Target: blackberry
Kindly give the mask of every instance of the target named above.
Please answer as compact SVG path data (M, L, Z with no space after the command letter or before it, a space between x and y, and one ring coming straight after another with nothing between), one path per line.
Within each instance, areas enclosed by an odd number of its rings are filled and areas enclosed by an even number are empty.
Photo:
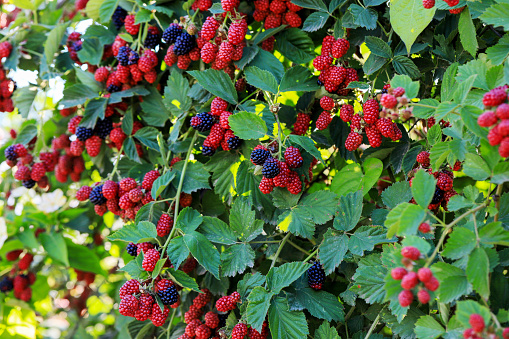
M163 32L162 36L162 40L166 43L171 44L175 43L177 39L183 32L182 27L175 23L173 23L169 25L169 27Z
M196 45L196 37L192 36L186 32L182 32L182 34L176 39L173 50L175 55L180 56L180 55L184 55L191 51Z
M13 281L12 279L8 277L3 277L5 278L1 281L0 282L0 291L3 292L8 292L12 290L13 288Z
M107 86L107 91L110 93L118 92L121 91L121 88L118 86L112 84Z
M219 322L217 328L221 328L226 326L226 321L228 317L231 312L232 311L228 311L227 313L222 314L218 314Z
M102 189L103 185L98 185L100 186L97 186L90 192L89 199L94 205L101 205L105 203L106 201L106 197L105 199L102 193Z
M128 61L128 65L133 65L137 64L139 59L139 55L136 51L132 50L129 53Z
M228 148L229 147L231 149L236 149L240 146L241 140L238 136L234 136L227 139Z
M264 163L270 155L270 152L265 148L259 148L257 147L252 151L251 156L251 162L256 165L263 165Z
M324 84L321 80L317 80L317 84L320 86L323 86Z
M31 179L27 179L29 180L24 180L22 181L22 185L28 189L30 189L34 187L36 183L37 182Z
M432 204L438 204L442 200L444 195L444 191L437 187L436 187L431 203Z
M127 12L122 7L118 6L115 10L112 16L112 21L113 21L116 28L118 31L124 24L124 22L127 15Z
M388 91L386 88L384 88L381 90L381 94L385 94L389 92Z
M215 121L214 117L210 114L206 112L202 112L191 118L191 126L195 129L201 132L203 132L211 129Z
M98 120L94 129L94 134L98 136L103 139L104 139L109 135L113 128L112 124L112 120L108 117L102 120Z
M124 66L128 66L129 62L129 57L131 49L127 46L122 46L121 48L120 46L118 53L116 57L119 62L120 65Z
M308 285L312 288L316 290L321 290L324 282L325 280L325 272L322 267L320 263L317 260L308 270Z
M81 50L82 48L82 41L80 40L78 41L77 41L72 44L72 48L77 52Z
M83 142L90 138L93 134L93 130L85 127L79 126L76 129L76 135L77 139Z
M215 149L211 147L207 146L203 146L202 149L202 154L205 156L210 156L214 155L215 151Z
M137 256L137 244L133 243L129 243L126 248L127 253L132 256L135 257Z
M155 31L156 31L155 29L153 33L149 28L147 36L144 42L144 45L146 48L153 49L157 46L161 38L161 34L160 36L158 29L156 34Z
M277 160L273 158L269 158L264 162L262 170L262 175L267 178L271 179L275 177L279 174L280 171L278 163L278 160Z
M177 302L178 300L178 293L175 285L171 285L170 287L163 291L158 291L157 293L164 305L171 305Z
M11 161L15 161L18 157L17 152L16 154L15 148L14 146L10 146L6 148L4 152L6 159Z

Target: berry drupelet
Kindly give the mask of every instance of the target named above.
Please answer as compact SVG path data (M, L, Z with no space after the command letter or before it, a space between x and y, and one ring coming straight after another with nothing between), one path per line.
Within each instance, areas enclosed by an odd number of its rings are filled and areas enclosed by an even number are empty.
M323 286L323 284L325 280L325 272L322 267L320 263L321 262L316 261L308 270L308 285L312 288L316 290L321 290Z
M93 132L102 139L107 139L105 138L109 135L113 128L112 120L108 117L107 118L100 120L98 120L95 127Z

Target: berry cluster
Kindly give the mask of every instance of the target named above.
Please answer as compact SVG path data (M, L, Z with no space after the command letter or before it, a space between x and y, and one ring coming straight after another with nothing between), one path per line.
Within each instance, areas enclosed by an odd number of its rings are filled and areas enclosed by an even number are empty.
M202 154L208 156L212 156L220 146L225 152L239 148L242 140L231 130L228 120L232 113L227 111L229 103L218 97L213 99L211 106L211 112L202 112L191 118L190 126L198 131L202 132L210 130L210 132L203 142L202 150Z
M12 112L14 109L12 98L14 92L16 88L16 83L12 80L6 77L7 72L3 67L1 60L0 63L0 112ZM10 54L12 50L12 45L7 41L0 43L0 59L7 58Z
M408 107L409 101L405 94L405 89L401 87L393 88L390 87L390 84L386 84L383 88L382 92L376 96L379 101L382 107L380 114L380 118L389 118L393 120L397 120L400 119L404 121L409 120L412 116L412 107Z
M313 264L308 270L307 272L308 276L308 286L316 290L321 290L326 277L325 272L320 262L316 260Z
M33 256L32 254L21 249L11 251L6 254L6 258L8 261L15 262L9 274L0 281L0 291L6 293L14 289L14 297L23 301L28 302L32 296L32 290L30 286L34 284L36 277L35 273L29 270L31 264L33 260ZM35 234L37 235L41 232Z
M483 316L479 314L474 313L469 316L469 323L471 327L464 330L463 334L463 338L468 339L496 338L500 338L496 335L493 327L487 327L484 320ZM502 339L509 339L509 328L504 328L502 332Z
M402 264L406 267L398 267L391 270L391 277L395 280L401 280L401 286L403 289L399 294L398 299L401 306L406 307L410 306L414 299L414 294L417 289L417 299L423 304L427 304L431 298L429 291L433 292L437 290L440 284L438 280L433 275L432 271L426 267L421 267L414 273L414 269L421 257L420 251L414 247L409 246L402 248L401 253L403 257Z
M296 5L289 0L254 0L255 11L253 13L253 19L260 22L264 21L264 25L265 29L275 28L283 25L287 25L291 27L300 27L303 21L297 13L303 8L297 5Z
M346 39L342 38L336 39L332 36L327 36L323 39L322 46L321 55L317 56L313 61L313 65L316 70L320 72L318 79L318 83L320 86L324 86L325 90L332 94L337 94L343 96L347 96L350 90L346 88L350 82L359 80L357 72L355 69L346 67L346 64L342 63L339 59L345 56L351 44Z
M192 61L198 61L200 58L200 50L197 45L196 41L194 25L189 25L187 31L184 27L177 23L172 23L164 32L162 36L162 41L170 45L164 58L164 61L169 67L176 63L178 68L185 70L188 68Z
M340 112L340 118L345 122L350 122L350 131L345 142L345 146L347 150L352 151L356 150L362 143L363 138L361 133L364 131L371 147L379 147L382 143L382 137L389 138L394 141L401 139L402 133L395 122L394 122L388 117L382 117L380 113L380 105L376 99L369 99L362 105L363 109L363 113L354 114L354 109L352 105L346 104L341 107Z
M426 9L430 9L434 7L435 5L435 0L422 0L423 7ZM454 8L448 9L451 14L458 14L462 12L464 10L465 6L458 8ZM459 4L459 0L444 0L449 6L450 7L454 7L458 5Z
M275 187L286 187L291 194L299 194L302 189L302 182L300 177L297 172L292 170L293 169L302 167L303 159L298 148L291 146L287 148L284 154L285 161L280 161L272 156L271 151L262 145L256 146L251 154L251 162L255 165L262 166L261 172L263 176L259 186L260 191L264 194L270 194ZM310 178L312 176L312 167L317 163L312 161L309 171Z
M496 88L484 94L483 103L487 110L478 117L478 124L482 127L490 127L490 129L487 138L491 146L498 146L498 151L501 157L509 158L509 107L507 89L508 91L509 86L505 85L505 86Z

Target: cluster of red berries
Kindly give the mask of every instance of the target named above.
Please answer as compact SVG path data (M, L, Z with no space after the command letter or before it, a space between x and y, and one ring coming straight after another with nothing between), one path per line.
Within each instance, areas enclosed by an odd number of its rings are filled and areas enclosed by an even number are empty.
M385 84L380 94L377 95L377 99L379 100L382 107L380 114L380 118L389 118L393 120L401 119L401 120L405 121L412 117L412 107L408 107L409 101L405 94L405 89L401 87L393 88L390 87L390 84Z
M430 9L434 7L435 5L435 0L422 0L423 7L426 9ZM465 6L462 7L453 9L449 9L449 12L452 14L458 14L462 12L464 10ZM459 4L459 0L443 0L451 7L453 7Z
M426 305L430 300L430 295L428 291L436 291L440 284L434 276L431 270L426 267L421 267L415 272L413 271L416 265L416 262L422 257L420 252L416 247L408 246L401 249L401 253L403 257L402 264L406 267L398 267L391 270L391 277L395 280L401 280L401 286L403 289L399 294L398 299L401 306L406 307L410 306L414 299L415 290L418 289L417 294L418 301ZM422 286L418 284L422 282Z
M500 338L494 333L494 329L491 327L486 327L486 325L483 317L479 314L474 313L470 315L469 322L471 327L464 330L463 334L463 338L468 339L498 338ZM502 334L502 339L509 339L509 328L504 328Z
M200 294L194 298L192 303L189 307L188 311L185 312L184 319L186 324L185 333L179 337L180 339L191 338L203 339L214 338L219 338L217 331L220 327L224 326L224 322L226 318L222 315L212 311L210 311L204 314L204 308L210 303L212 296L208 289L202 289ZM204 321L199 319L203 317Z
M30 286L34 284L36 277L35 273L29 270L31 264L33 260L33 256L32 254L21 249L11 251L6 254L6 258L8 261L15 262L9 274L0 281L0 291L6 293L14 289L14 297L27 302L32 298L32 290Z
M263 176L259 186L260 191L264 194L270 194L275 187L286 187L291 194L299 194L302 189L302 182L298 173L292 169L300 168L303 163L303 159L298 148L291 146L287 148L284 154L285 161L280 161L273 157L271 151L262 145L256 146L251 154L251 162L255 165L262 166L261 172ZM312 167L317 163L313 161L309 169L309 176L312 177Z
M323 86L329 93L347 96L350 90L346 88L350 82L359 80L357 72L355 69L346 67L346 64L341 62L340 60L347 52L350 46L349 41L343 38L336 39L332 36L325 36L322 42L322 46L321 55L317 56L313 61L313 65L316 70L320 72L318 79L318 85Z
M331 113L335 108L335 102L332 98L327 96L323 96L320 100L320 105L323 110L324 108L324 110L320 115L316 121L316 127L318 130L322 130L326 129L332 120L333 116Z
M265 29L275 28L283 25L287 25L290 27L300 27L303 21L297 13L303 8L297 5L296 5L289 0L254 0L255 11L253 13L253 19L259 22L264 21L264 25Z
M176 284L170 280L158 277L152 281L151 279L141 283L134 279L129 280L119 289L119 295L121 300L119 306L119 313L125 316L133 317L140 321L144 321L150 319L155 326L162 326L166 321L170 311L169 308L175 308L180 305L180 301L177 290ZM162 311L156 300L156 295L160 298L164 305Z
M439 171L433 172L430 166L430 154L426 151L422 151L417 155L416 159L423 169L424 167L429 174L434 176L437 181L434 194L431 202L428 207L431 210L437 210L441 205L447 211L447 205L451 197L458 194L453 187L453 183L454 175L450 167L443 169ZM457 171L461 169L461 162L457 161L452 168L452 170ZM411 187L413 178L412 177L409 182ZM416 203L413 198L410 203Z
M402 133L397 124L388 117L381 117L380 112L380 105L376 99L369 99L362 105L363 109L363 113L354 114L354 107L347 103L340 108L340 118L345 122L350 122L350 131L345 142L345 146L347 150L352 151L356 150L362 143L363 138L361 133L364 131L371 147L379 147L382 143L382 136L390 139L394 141L401 139Z
M0 112L12 112L14 109L12 98L16 86L15 82L11 79L7 78L6 72L0 60ZM12 45L7 41L0 43L0 59L7 58L10 54L12 50Z
M229 125L229 118L233 113L227 111L228 107L228 102L218 97L217 97L212 100L210 113L206 112L202 112L191 118L190 126L198 131L203 132L210 130L210 132L203 142L202 149L202 154L208 156L212 156L220 146L225 152L239 148L242 140L234 134Z
M505 85L505 86L496 88L484 94L483 103L487 110L478 117L478 124L482 127L490 127L488 138L490 145L494 146L498 146L498 151L501 157L509 158L509 107L507 90L509 86Z

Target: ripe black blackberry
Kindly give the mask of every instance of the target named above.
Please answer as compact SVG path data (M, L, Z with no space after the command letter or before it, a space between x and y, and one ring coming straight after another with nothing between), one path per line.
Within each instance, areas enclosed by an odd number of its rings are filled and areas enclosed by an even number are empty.
M201 132L202 132L212 129L210 128L214 125L215 121L214 117L210 114L206 112L201 112L203 113L199 113L191 119L191 126L195 129Z
M270 155L270 152L265 148L261 147L259 148L257 147L252 151L251 156L251 162L256 165L263 165L267 159Z
M131 49L127 46L122 46L121 48L120 46L118 53L116 57L120 65L124 66L128 66L129 62L129 57Z
M317 80L317 84L320 86L323 86L324 84L321 80Z
M73 49L77 52L81 50L82 48L82 41L80 40L76 41L72 44Z
M264 162L262 170L262 175L267 178L271 179L275 177L279 174L280 171L278 163L278 160L275 159L271 157Z
M215 149L211 147L207 146L203 146L202 149L202 154L205 156L210 156L214 155L215 151Z
M102 193L102 189L103 185L98 185L100 186L97 186L90 192L89 199L94 205L100 205L106 202L106 198L104 197Z
M183 31L182 33L176 40L173 51L174 51L174 54L178 56L186 54L192 50L196 45L196 41L195 37L188 34L187 32Z
M218 324L217 328L221 328L226 326L226 321L228 317L231 312L232 311L229 311L225 313L220 313L218 314L219 322L219 326Z
M432 204L436 204L440 203L443 198L444 194L444 191L437 187L436 187L431 203Z
M317 261L307 270L308 276L308 285L312 288L316 290L321 290L323 286L323 284L325 280L325 272L322 267L322 266L319 261Z
M10 278L6 276L6 278L5 276L1 282L0 280L0 291L3 292L8 292L12 290L13 288L13 280Z
M180 25L176 23L171 23L168 28L163 32L162 39L165 43L172 44L176 42L177 38L181 35L183 31L181 26Z
M112 21L113 21L116 28L118 31L124 24L124 22L127 15L127 12L122 7L118 6L115 10L112 16Z
M155 34L149 30L146 38L144 42L144 45L146 48L153 49L158 45L160 40L161 40L161 34L160 36L158 29L156 34Z
M111 84L107 86L107 91L110 93L118 92L121 91L121 88L118 86Z
M133 243L129 243L126 248L127 253L132 256L135 257L137 256L137 244Z
M36 183L37 182L31 179L27 179L29 180L24 180L22 181L22 185L28 189L30 189L34 187Z
M11 161L15 161L18 157L17 152L16 154L15 148L14 146L10 146L6 148L4 152L6 159Z
M107 117L105 119L99 120L98 120L94 129L94 134L98 136L103 139L104 139L109 135L113 128L111 118Z
M171 305L177 302L178 300L178 292L175 285L171 285L170 287L163 291L158 291L157 293L164 305Z
M231 149L236 149L240 146L241 140L238 136L234 136L227 139L228 148L229 147Z
M139 55L136 51L132 50L129 53L128 61L128 65L132 65L137 64L139 59Z
M90 138L93 134L93 130L82 126L78 126L76 129L76 135L77 139L83 142Z

